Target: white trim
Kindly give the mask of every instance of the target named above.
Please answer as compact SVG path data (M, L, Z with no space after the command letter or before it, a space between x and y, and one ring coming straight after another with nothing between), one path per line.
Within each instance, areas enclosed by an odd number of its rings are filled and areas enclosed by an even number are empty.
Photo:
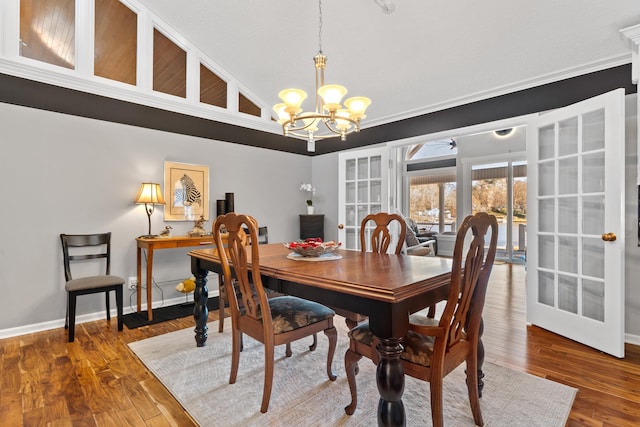
M455 138L472 134L492 131L499 129L522 126L526 124L529 119L538 115L538 113L504 119L458 128L441 131L388 142L387 145L390 147L396 147L416 144L418 143L447 138Z
M95 54L94 56L95 44L95 2L91 1L76 2L75 11L76 16L75 35L75 44L74 67L77 73L84 76L93 76L94 72Z
M632 44L632 75L631 77L632 83L637 84L640 80L640 24L634 26L628 27L619 31L630 40ZM640 157L638 157L637 164L636 181L637 185L640 185ZM637 141L638 153L640 156L640 134L639 132ZM638 99L638 120L640 123L640 96Z
M629 333L625 334L625 343L637 345L640 345L640 335L628 334Z
M68 69L28 58L21 57L19 51L19 0L3 0L0 4L0 49L0 73L11 75L53 85L175 112L275 134L281 134L281 127L271 120L268 105L252 92L200 51L160 18L141 5L137 0L123 0L122 4L137 14L137 66L136 85L130 85L93 75L94 67L94 23L95 9L93 1L76 3L76 44L75 69ZM155 28L187 53L187 94L184 98L153 91L153 32ZM199 103L199 65L200 61L227 82L227 109ZM240 91L261 109L261 118L237 112L238 95Z
M637 84L640 78L640 63L639 65L640 57L640 25L633 26L621 29L620 32L630 40L632 44L632 83Z
M508 94L561 80L599 71L618 66L630 63L631 59L629 54L616 56L575 67L566 69L532 78L482 91L430 105L373 120L368 120L360 127L363 129L401 120L467 104L502 95Z
M50 330L64 327L65 318L33 324L26 325L0 330L0 339L2 339ZM105 312L102 310L100 311L76 316L75 325L100 320L106 320ZM169 306L184 303L184 297L178 297L164 301L163 306ZM125 306L123 310L124 315L135 312L136 308L129 306ZM117 323L117 312L115 308L111 310L111 322ZM218 290L209 291L209 298L215 297L219 296ZM147 309L146 303L143 303L141 307L143 311ZM160 305L154 308L160 308ZM159 303L154 301L154 304Z
M24 58L19 61L12 61L5 58L0 58L0 72L7 74L71 89L78 90L111 98L190 115L272 133L281 134L281 128L277 123L263 120L251 115L236 113L198 102L197 104L183 98L157 92L145 92L142 88L95 76L88 78L80 76L70 70L57 70L53 72L48 69L54 65L42 63L37 66L27 65L27 62L38 62Z

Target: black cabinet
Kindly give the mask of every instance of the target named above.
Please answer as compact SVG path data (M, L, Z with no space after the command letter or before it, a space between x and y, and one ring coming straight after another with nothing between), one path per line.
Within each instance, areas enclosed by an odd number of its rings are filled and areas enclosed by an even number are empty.
M313 214L315 215L299 215L300 219L300 239L312 238L316 238L318 237L324 240L324 215L318 214L319 215Z

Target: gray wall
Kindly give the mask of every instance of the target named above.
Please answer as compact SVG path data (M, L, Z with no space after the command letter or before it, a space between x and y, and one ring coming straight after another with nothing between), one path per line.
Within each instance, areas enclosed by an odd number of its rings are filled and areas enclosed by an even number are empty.
M136 275L135 237L147 233L147 219L143 206L132 204L142 181L163 182L165 160L210 166L210 212L215 216L215 200L224 198L224 192L235 192L235 211L253 214L261 225L268 225L272 242L296 239L299 234L298 214L306 212L306 194L299 190L300 182L311 182L312 159L308 157L100 121L0 103L1 154L0 159L0 180L4 185L0 214L2 233L0 242L0 337L63 325L66 299L59 233L85 233L111 231L113 235L112 273L126 277ZM154 301L184 297L173 289L177 282L190 276L188 249L156 251L154 259L154 278L162 290L153 289ZM163 222L163 208L159 207L152 216L152 231L157 233L170 224L175 234L184 234L193 228L193 222ZM78 315L90 313L103 317L104 299L99 294L80 297ZM125 290L125 308L136 303L129 290ZM210 292L217 289L217 280L211 280ZM204 228L211 229L211 219Z

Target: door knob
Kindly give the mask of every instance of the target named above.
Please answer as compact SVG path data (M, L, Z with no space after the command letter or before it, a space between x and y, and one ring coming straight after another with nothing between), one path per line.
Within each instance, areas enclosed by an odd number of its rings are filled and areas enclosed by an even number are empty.
M339 224L338 227L341 231L344 227L344 225L343 224Z
M601 235L601 237L603 241L616 241L617 239L617 237L615 233L606 233Z

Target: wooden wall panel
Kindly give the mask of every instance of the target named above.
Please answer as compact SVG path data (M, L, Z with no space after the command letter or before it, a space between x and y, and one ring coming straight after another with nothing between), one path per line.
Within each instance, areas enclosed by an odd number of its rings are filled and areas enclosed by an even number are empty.
M202 64L200 64L200 102L205 103L223 108L227 108L227 83L222 79Z

